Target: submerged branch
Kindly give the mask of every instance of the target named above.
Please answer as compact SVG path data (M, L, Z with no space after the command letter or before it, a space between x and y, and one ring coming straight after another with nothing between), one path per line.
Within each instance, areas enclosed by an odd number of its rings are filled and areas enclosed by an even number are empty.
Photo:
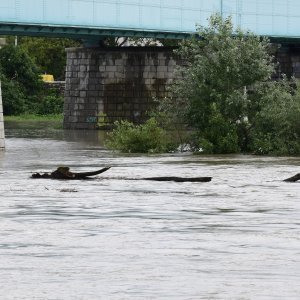
M297 174L291 177L284 180L286 182L295 182L299 180L300 180L300 173Z
M170 176L172 177L156 177L142 178L142 180L162 181L167 181L184 182L210 182L212 178L213 177L174 177Z
M37 179L35 178L62 179L72 180L77 179L87 179L91 176L94 176L102 173L110 169L110 167L106 167L102 169L96 171L86 172L81 172L77 173L69 171L69 167L60 167L54 171L50 173L34 173L31 177ZM213 177L185 177L167 176L163 176L159 177L149 177L137 179L134 180L141 180L162 181L186 182L210 182L212 178ZM124 178L122 179L126 179L128 178Z

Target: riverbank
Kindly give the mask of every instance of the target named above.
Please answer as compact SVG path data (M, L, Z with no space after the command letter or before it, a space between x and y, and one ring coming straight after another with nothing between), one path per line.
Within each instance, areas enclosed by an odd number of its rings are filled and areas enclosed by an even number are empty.
M28 114L21 114L23 115L11 116L4 116L4 120L5 128L25 128L23 127L30 128L39 128L58 129L62 129L63 127L63 115L61 114L42 115Z
M26 114L21 114L23 115L9 116L4 116L4 120L5 122L8 121L18 122L29 121L35 122L46 121L63 121L63 114L54 114L44 115Z

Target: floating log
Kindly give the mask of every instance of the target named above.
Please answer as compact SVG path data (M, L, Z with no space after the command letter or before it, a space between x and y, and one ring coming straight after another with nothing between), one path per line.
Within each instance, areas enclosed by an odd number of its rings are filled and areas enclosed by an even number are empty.
M210 182L212 178L213 177L176 177L170 176L172 177L153 177L143 178L143 180L161 181L167 181L184 182Z
M110 167L106 167L102 169L96 171L86 172L81 172L77 173L75 172L71 172L69 167L58 167L56 170L50 173L35 173L30 177L37 179L41 178L56 179L65 179L69 180L80 179L87 179L91 176L94 176L102 173L110 169ZM166 177L153 177L141 178L141 180L162 181L188 182L207 182L211 181L212 177L179 177L170 176Z
M88 177L97 175L102 173L110 169L110 167L106 167L96 171L88 172L78 172L80 173L71 172L69 167L59 167L54 171L50 173L42 173L44 174L36 173L32 174L31 178L39 178L58 179L66 179L70 180L79 179L87 179Z
M286 182L295 182L299 180L300 180L300 173L297 174L291 177L284 180Z

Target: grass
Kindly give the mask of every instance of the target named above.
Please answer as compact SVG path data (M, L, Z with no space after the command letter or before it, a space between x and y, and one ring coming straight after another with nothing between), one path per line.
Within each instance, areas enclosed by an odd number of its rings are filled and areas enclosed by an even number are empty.
M21 114L23 115L9 116L4 116L4 121L10 121L17 122L30 121L34 122L43 121L58 121L62 122L63 120L63 115L61 114L42 115L29 114Z
M8 128L33 128L40 129L38 128L58 129L62 129L63 127L63 114L42 115L28 114L21 114L23 115L9 116L4 116L5 127Z

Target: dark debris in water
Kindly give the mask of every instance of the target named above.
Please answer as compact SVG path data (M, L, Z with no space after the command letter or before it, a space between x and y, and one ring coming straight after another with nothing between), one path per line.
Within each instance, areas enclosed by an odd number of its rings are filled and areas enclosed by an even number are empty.
M71 193L78 192L76 189L72 189L64 188L65 189L61 189L60 192L67 192Z

